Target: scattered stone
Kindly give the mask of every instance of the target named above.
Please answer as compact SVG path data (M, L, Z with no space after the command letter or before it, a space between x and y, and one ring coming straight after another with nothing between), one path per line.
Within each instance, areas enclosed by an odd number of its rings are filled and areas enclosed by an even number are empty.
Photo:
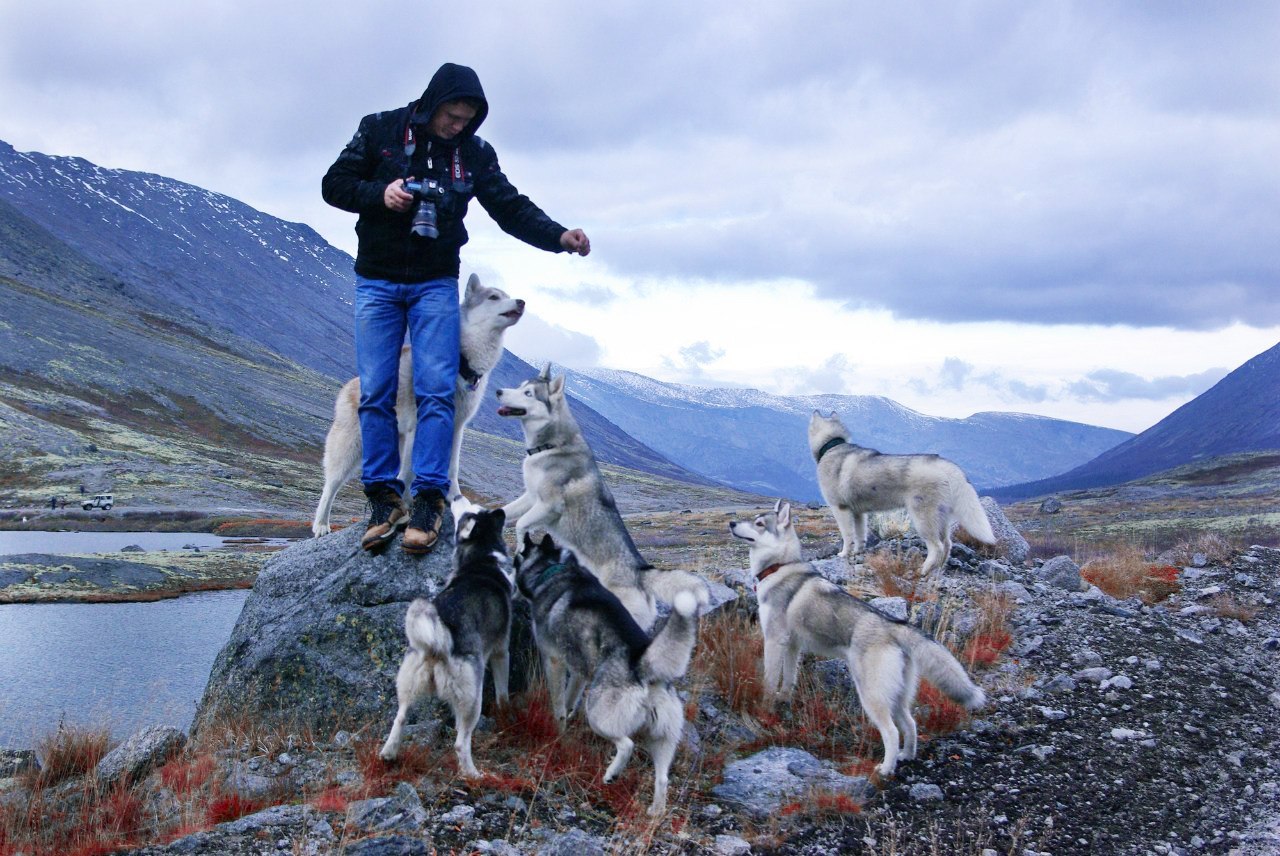
M1047 514L1057 514L1062 510L1063 506L1062 502L1055 497L1050 497L1042 502L1039 507L1040 513Z
M1106 679L1101 682L1099 686L1100 690L1107 690L1113 688L1123 690L1131 689L1133 685L1132 680L1125 675L1121 674Z
M1118 741L1131 741L1140 740L1148 736L1145 732L1138 730L1123 728L1114 728L1109 732L1112 739Z
M720 834L715 836L714 843L714 852L720 856L743 856L751 852L751 845L742 838L727 834Z
M1008 519L995 499L985 495L980 501L987 516L996 539L996 550L1012 564L1021 565L1029 557L1030 547L1027 541Z
M906 621L908 617L908 603L904 597L878 597L870 600L869 605L892 618L899 621Z
M941 789L938 785L930 783L917 783L910 786L910 797L913 802L927 802L944 801L944 795Z
M733 761L726 765L722 783L711 790L717 798L740 807L761 820L776 813L785 800L817 790L846 794L861 802L873 796L875 789L865 776L852 777L838 773L831 762L823 761L802 750L782 747L773 747L741 760Z
M1101 685L1105 681L1112 676L1112 671L1105 667L1092 667L1077 671L1072 676L1075 680L1088 682Z
M35 752L31 750L0 749L0 779L14 777L29 770L34 771L40 768Z
M121 781L130 783L139 779L182 749L187 737L175 727L155 725L145 728L131 735L126 741L103 757L95 767L94 774L100 786L107 787Z
M537 856L604 856L608 843L605 839L575 828L564 833L556 834L537 850Z
M1068 715L1066 711L1042 706L1038 708L1041 715L1046 719L1052 721L1058 721L1066 719Z
M1062 555L1051 558L1035 572L1041 581L1056 588L1074 592L1082 590L1082 580L1079 567L1069 556Z

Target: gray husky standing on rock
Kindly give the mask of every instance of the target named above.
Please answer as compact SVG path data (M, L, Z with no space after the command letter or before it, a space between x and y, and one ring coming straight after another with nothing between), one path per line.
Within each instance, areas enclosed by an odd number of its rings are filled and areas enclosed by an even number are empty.
M450 498L459 495L459 466L463 434L485 394L490 374L502 356L504 332L522 318L525 305L524 300L511 298L500 289L483 286L473 273L468 279L460 306L460 360L454 395L455 418L449 471ZM325 482L312 525L314 537L330 533L330 512L336 493L360 472L362 443L358 412L360 397L360 378L353 378L344 385L337 396L333 421L326 438L323 463ZM417 424L410 350L407 346L401 350L396 408L399 435L401 470L398 477L406 486L412 482L411 455Z
M629 761L637 735L645 736L655 768L654 795L648 814L656 815L665 811L669 769L683 730L683 707L671 684L686 673L697 636L697 601L689 591L676 594L672 615L652 640L643 632L620 601L580 564L571 551L558 548L549 534L536 544L526 533L517 561L517 585L531 604L535 638L540 652L556 721L563 728L570 704L586 685L584 711L591 730L614 743L616 752L604 775L604 783L614 782Z
M730 534L749 543L750 573L756 582L760 626L764 639L764 676L766 692L788 697L795 687L800 656L806 651L846 661L864 711L881 736L886 755L876 770L885 777L893 774L899 759L914 759L917 748L917 727L911 710L921 675L927 679L948 697L972 710L985 705L985 696L948 650L909 624L892 619L835 585L801 558L800 542L790 517L790 505L779 501L773 512L757 516L752 522L730 522Z
M960 468L952 462L933 454L892 455L851 444L848 430L834 412L829 418L814 410L809 423L808 442L816 462L819 487L836 520L843 542L839 556L853 559L865 549L868 512L905 508L916 530L928 547L922 570L926 574L942 568L950 555L952 526L959 522L974 538L992 545L996 540L976 492Z
M394 723L379 755L387 761L398 757L404 720L413 702L429 692L449 703L455 719L458 767L464 777L475 778L482 776L472 760L471 739L480 715L486 662L492 674L497 704L508 704L509 640L512 617L513 571L503 536L505 517L501 510L490 511L474 506L463 496L454 498L452 512L457 522L453 572L444 588L431 600L417 598L407 607L405 630L410 648L403 659L396 681L398 708Z
M525 492L504 507L509 521L515 521L518 542L530 529L540 528L550 532L577 556L623 604L643 630L649 631L657 615L655 599L671 604L678 592L691 591L700 606L708 601L707 585L697 576L686 571L656 569L641 555L633 542L582 432L569 410L564 389L564 376L550 378L549 365L537 377L514 388L498 389L499 415L519 418L525 435L527 453L522 466Z

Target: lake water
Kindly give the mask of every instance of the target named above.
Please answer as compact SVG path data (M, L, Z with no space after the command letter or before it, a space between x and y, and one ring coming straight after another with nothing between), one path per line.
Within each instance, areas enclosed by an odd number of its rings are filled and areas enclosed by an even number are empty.
M55 555L116 552L127 546L136 545L150 551L169 550L181 550L187 545L194 545L203 550L220 547L229 539L205 533L137 532L56 532L32 531L0 531L0 555L32 553L46 553Z
M0 748L33 748L38 738L55 730L60 719L70 724L107 728L119 739L146 725L165 724L187 731L216 656L228 639L249 591L235 590L199 593L153 603L0 605Z

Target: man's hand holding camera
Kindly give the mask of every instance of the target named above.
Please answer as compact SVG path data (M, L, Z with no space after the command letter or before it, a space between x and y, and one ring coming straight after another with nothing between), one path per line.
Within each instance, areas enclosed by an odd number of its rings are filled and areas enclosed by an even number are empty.
M393 211L400 212L408 211L411 204L414 200L414 196L403 188L406 181L413 181L412 176L407 179L397 179L389 184L384 191L384 203L387 208Z

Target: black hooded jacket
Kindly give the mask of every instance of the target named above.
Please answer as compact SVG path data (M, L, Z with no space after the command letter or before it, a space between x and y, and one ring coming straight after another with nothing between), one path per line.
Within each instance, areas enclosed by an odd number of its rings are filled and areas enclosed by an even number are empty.
M359 247L354 270L364 277L409 283L460 274L459 252L469 238L463 223L470 198L475 197L504 231L535 247L556 253L562 250L558 240L565 230L510 183L500 169L494 149L474 133L487 116L488 106L477 75L469 68L447 62L435 73L421 99L405 107L364 116L357 131L322 179L322 196L328 204L360 215L356 227ZM412 235L411 223L416 201L406 213L387 209L383 197L388 183L407 177L438 179L447 191L437 205L439 238L429 239ZM427 125L440 105L465 98L478 102L477 114L464 130L448 141L429 136ZM412 122L415 146L412 156L406 154L407 130ZM462 176L454 178L454 150L458 152Z

